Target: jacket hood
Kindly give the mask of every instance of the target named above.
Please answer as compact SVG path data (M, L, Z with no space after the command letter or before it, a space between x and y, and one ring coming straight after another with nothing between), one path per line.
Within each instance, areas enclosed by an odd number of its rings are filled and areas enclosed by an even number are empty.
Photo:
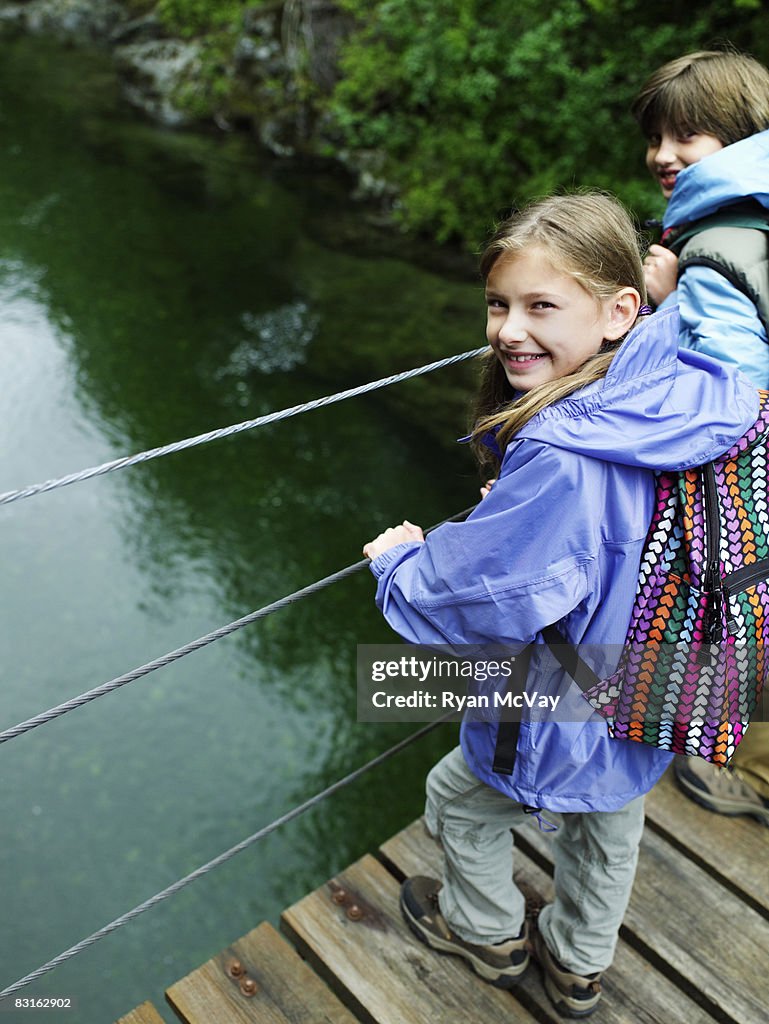
M712 214L721 207L742 199L753 198L769 210L769 129L735 143L707 156L686 168L678 174L673 192L664 216L663 225L665 229L687 223Z
M587 456L598 457L607 461L654 470L680 470L710 461L729 449L756 419L759 410L758 393L747 377L723 363L701 353L678 349L679 319L677 306L649 316L629 334L612 362L606 377L539 413L516 436L539 440Z

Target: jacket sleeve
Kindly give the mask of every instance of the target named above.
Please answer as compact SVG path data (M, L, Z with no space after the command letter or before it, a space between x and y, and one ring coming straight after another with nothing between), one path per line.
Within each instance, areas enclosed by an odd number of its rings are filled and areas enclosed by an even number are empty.
M682 347L702 352L739 369L759 388L769 388L769 348L766 332L759 318L754 303L714 269L701 266L686 267L678 282L677 295L681 320L680 343Z
M468 644L501 643L514 646L530 643L545 625L558 621L575 608L592 589L601 511L594 476L603 464L598 460L586 459L535 441L522 441L510 448L498 480L487 497L464 523L447 523L429 534L424 543L409 542L390 549L372 561L371 568L378 581L376 603L393 629L408 642L430 644Z

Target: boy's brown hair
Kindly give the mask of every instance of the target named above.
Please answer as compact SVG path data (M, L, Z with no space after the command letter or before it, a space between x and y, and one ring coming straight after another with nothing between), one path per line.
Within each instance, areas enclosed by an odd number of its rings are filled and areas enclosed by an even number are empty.
M675 133L696 132L715 136L723 145L728 145L769 128L769 70L752 57L734 50L714 50L689 53L667 63L655 71L643 85L631 107L631 112L648 139L666 128Z

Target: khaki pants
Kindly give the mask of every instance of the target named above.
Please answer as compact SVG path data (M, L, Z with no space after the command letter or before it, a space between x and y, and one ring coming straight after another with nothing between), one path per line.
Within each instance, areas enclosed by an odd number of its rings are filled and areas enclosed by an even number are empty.
M769 722L756 722L750 725L731 762L731 766L738 769L746 781L765 799L769 799Z
M441 911L452 929L465 941L485 945L501 941L519 933L525 918L525 899L513 880L514 845L511 829L531 820L521 805L476 778L467 767L459 746L442 759L428 774L425 817L428 830L442 842L445 859L443 886L439 898ZM644 820L642 796L617 811L562 814L563 823L553 835L555 900L541 911L539 928L549 949L566 968L582 976L606 969L612 962L619 929L631 894Z

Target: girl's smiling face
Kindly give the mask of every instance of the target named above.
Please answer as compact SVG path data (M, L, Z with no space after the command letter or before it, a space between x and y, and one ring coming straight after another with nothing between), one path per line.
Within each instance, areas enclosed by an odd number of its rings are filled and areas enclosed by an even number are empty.
M636 297L635 311L639 294L632 289L623 289L609 299L599 300L586 291L574 277L554 267L544 250L537 245L519 254L500 257L493 266L486 281L487 321L486 334L512 388L519 392L526 392L543 383L558 379L577 370L588 358L598 353L604 340L617 340L627 329L627 292ZM620 308L625 315L621 318L616 314ZM625 297L618 306L619 296Z

